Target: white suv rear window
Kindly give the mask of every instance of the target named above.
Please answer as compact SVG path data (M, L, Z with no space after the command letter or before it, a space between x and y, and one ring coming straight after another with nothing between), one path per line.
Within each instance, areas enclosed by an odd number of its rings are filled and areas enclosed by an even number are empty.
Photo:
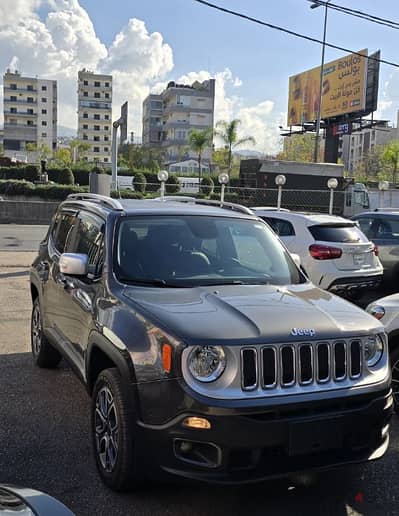
M348 243L355 243L368 242L367 238L357 226L352 224L324 224L322 225L316 225L308 228L311 234L316 241Z

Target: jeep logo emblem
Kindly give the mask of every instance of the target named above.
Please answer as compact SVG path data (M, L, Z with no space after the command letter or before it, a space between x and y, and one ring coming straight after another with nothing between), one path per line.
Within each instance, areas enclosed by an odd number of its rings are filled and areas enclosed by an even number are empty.
M316 331L314 329L308 328L292 328L291 333L292 336L306 336L313 337L316 335Z

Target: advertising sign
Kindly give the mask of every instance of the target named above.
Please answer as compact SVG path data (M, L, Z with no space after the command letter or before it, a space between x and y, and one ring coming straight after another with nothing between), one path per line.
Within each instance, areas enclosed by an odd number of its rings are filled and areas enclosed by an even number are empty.
M350 122L344 122L342 123L338 123L333 125L332 130L332 134L335 136L340 135L338 136L344 135L351 134L352 130L352 123Z
M365 106L367 65L367 58L356 54L350 54L342 58L325 64L323 68L321 114L322 119L333 117L364 110ZM316 120L319 106L320 74L320 66L289 78L288 126L299 125ZM367 56L367 49L361 51L358 53Z

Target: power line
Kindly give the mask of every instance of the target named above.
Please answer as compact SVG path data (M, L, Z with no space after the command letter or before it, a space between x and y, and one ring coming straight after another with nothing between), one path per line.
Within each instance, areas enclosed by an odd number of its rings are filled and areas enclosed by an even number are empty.
M365 20L373 22L382 24L395 29L399 29L399 22L395 22L395 21L383 18L358 10L356 10L336 4L328 2L324 0L307 0L309 1L313 1L319 5L323 6L327 6L332 9L354 16L365 19Z
M194 1L214 9L252 22L278 31L283 32L302 39L323 45L323 41L285 28L261 20L217 5L205 0L192 0ZM325 46L348 53L365 57L370 60L373 60L399 69L399 64L382 59L370 56L365 56L360 53L331 43L325 42Z

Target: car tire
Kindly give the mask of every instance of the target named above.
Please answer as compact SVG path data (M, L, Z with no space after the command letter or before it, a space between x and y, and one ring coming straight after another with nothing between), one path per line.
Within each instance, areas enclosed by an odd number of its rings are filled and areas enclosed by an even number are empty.
M394 410L397 415L399 415L399 345L390 351L390 360L391 364L392 374L391 386L393 395L394 403Z
M43 333L42 319L39 298L36 298L33 303L31 322L31 346L34 363L39 367L44 368L53 368L57 367L62 357L58 350L55 349L49 342Z
M110 368L102 371L97 378L93 391L91 410L91 425L94 451L97 468L103 481L107 486L116 491L127 491L142 487L145 483L144 467L140 462L137 451L140 447L135 438L135 421L132 401L121 376L117 368Z

